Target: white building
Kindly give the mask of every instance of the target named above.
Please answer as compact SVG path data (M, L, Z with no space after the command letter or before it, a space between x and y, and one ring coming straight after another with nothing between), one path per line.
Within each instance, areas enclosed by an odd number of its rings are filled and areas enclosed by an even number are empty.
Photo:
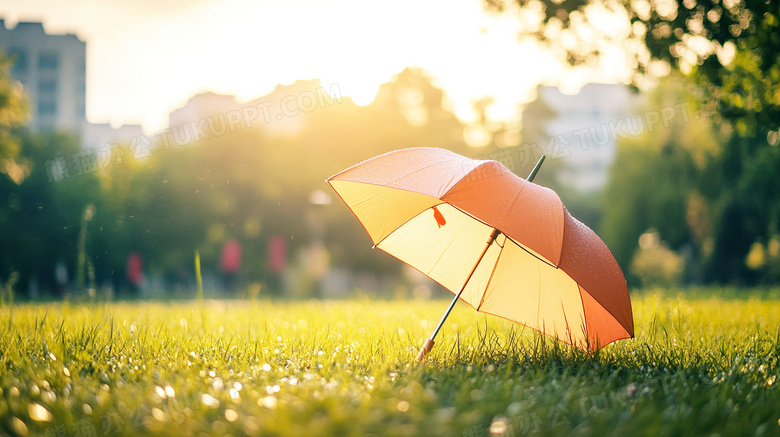
M46 33L41 22L18 22L14 28L7 28L4 20L0 18L0 49L15 60L11 70L11 76L22 84L30 100L30 118L29 125L33 130L42 131L54 129L74 132L80 135L83 148L96 148L109 144L128 144L136 137L144 134L140 125L126 125L114 128L104 123L89 123L86 119L86 43L73 34L57 35Z
M634 114L638 106L640 96L634 93L624 84L586 84L577 94L564 94L557 87L539 86L537 100L528 105L523 114L523 120L542 124L537 128L538 135L545 138L522 139L525 141L534 141L548 153L548 158L561 159L563 165L558 176L560 182L583 191L594 191L604 186L607 181L609 168L616 155L616 140L633 132L633 126L626 126L626 117ZM544 114L534 114L535 110Z
M107 123L85 123L82 130L82 146L85 148L97 149L106 145L121 144L132 144L138 137L145 136L142 126L137 124L128 124L115 128Z
M30 100L30 127L36 130L61 129L81 133L86 120L86 43L73 34L57 35L47 34L41 22L20 22L10 29L6 27L5 20L0 19L0 47L5 54L12 56L15 60L10 74L23 85Z
M186 125L192 122L197 122L200 120L220 114L225 114L231 111L242 109L233 95L228 95L218 94L211 92L204 92L195 95L190 98L185 105L175 110L169 114L169 127Z
M205 92L193 96L182 106L169 114L169 127L173 141L181 145L198 136L194 131L198 130L207 135L218 136L227 128L231 131L238 127L260 128L272 135L284 136L293 135L300 131L307 124L307 114L313 111L342 103L343 100L337 85L332 85L326 90L319 79L300 80L288 85L277 85L271 93L247 102L238 102L234 96Z

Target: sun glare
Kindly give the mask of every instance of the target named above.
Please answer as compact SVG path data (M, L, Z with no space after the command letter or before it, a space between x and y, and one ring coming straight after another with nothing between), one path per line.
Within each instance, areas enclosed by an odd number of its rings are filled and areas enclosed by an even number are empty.
M475 123L474 102L487 96L495 98L487 116L495 121L511 122L517 119L517 105L528 100L537 84L554 81L567 74L538 43L516 40L522 24L514 16L485 14L478 3L452 4L439 0L424 5L408 0L389 9L368 6L354 0L340 0L337 7L304 0L306 14L300 14L297 6L244 0L207 0L183 7L180 3L153 14L144 4L119 7L104 5L92 9L90 17L64 8L55 15L30 6L17 8L16 15L37 14L53 32L79 32L89 43L87 113L91 122L140 123L149 131L165 128L169 112L184 104L194 93L205 91L235 95L238 100L253 100L270 92L278 85L319 78L330 97L348 97L359 106L371 105L380 86L409 65L425 70L445 92L451 109L464 123ZM428 17L437 17L445 6L452 19L436 23L434 34ZM572 77L565 82L573 85L572 92L593 76ZM476 144L484 141L480 132L467 135ZM406 20L409 28L397 33L396 23ZM609 63L612 71L622 59L614 55ZM344 10L360 20L344 20ZM407 16L410 7L418 11L412 19ZM145 26L134 25L142 16ZM122 63L113 62L119 56Z
M377 93L379 85L384 81L365 77L348 77L345 75L337 74L330 77L326 76L321 79L322 86L331 97L350 97L355 104L359 106L366 106L372 103Z

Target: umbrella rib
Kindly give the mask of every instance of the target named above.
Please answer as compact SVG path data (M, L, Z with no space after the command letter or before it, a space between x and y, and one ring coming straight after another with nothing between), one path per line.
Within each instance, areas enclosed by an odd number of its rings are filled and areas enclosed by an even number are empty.
M558 269L559 267L542 257L534 253L524 246L506 234L502 232L503 235L505 235L506 239L510 241L529 254L538 260L554 268ZM483 224L492 228L495 226L471 214L457 206L447 201L443 200L442 199L442 203L445 203L450 206L472 218L477 221ZM438 206L438 204L434 206Z
M517 192L513 200L509 205L507 209L507 212L511 211L513 206L516 204L520 196L524 191L527 185L523 184ZM531 181L527 181L525 182L529 182Z
M580 296L580 302L582 309L582 321L584 324L583 328L585 340L587 345L590 340L590 333L588 328L587 313L586 314L584 299L582 295L583 292L588 292L583 289L581 285L577 283L578 293Z
M457 187L468 182L479 169L484 166L492 162L498 162L493 160L479 160L471 159L472 162L477 162L479 163L466 172L461 176L457 176L458 180L454 185L450 186L446 192L442 196L442 197L447 195ZM456 176L453 176L450 181L451 183L455 178Z
M371 200L373 200L379 197L385 196L389 193L387 191L383 191L376 194L372 196L364 198L364 199L358 201L351 205L347 205L351 207L349 208L354 208L354 207L362 204Z
M340 192L333 186L332 182L337 181L343 181L338 179L333 179L337 176L333 176L327 180L328 183L331 187L336 193L343 202L349 207L350 211L364 229L369 236L373 243L373 237L369 231L366 225L361 218L344 198ZM380 243L376 243L373 246L374 249ZM357 182L355 181L343 180L346 182ZM379 185L377 184L369 184L367 185ZM361 183L360 181L356 183Z
M436 327L433 333L426 342L417 357L417 360L420 361L424 358L433 346L434 340L453 308L455 304L464 291L466 286L478 267L482 259L485 255L492 244L501 232L494 227L479 257L466 278L463 284L455 295L446 311Z
M556 269L560 268L547 260L540 256L534 253L521 244L510 237L507 237L507 240L511 242L530 255L545 264Z
M537 326L539 326L539 321L541 309L542 289L543 289L542 282L543 277L542 274L541 269L541 265L537 265L539 272L538 274L539 278L538 302L537 311Z
M402 175L386 184L384 185L390 186L403 179L409 176L427 169L436 166L440 165L444 163L457 160L456 158L451 158L437 162L421 167L403 175ZM435 195L431 197L436 197Z
M403 223L396 227L393 231L389 233L374 244L373 247L374 248L378 247L384 240L388 238L401 228L425 212L431 209L436 206L448 203L439 199L437 199L441 201L435 205L429 207L415 215L411 217Z
M450 179L446 185L447 186L449 187L447 191L448 192L452 190L460 181L466 178L470 172L465 175L466 176L461 176L453 174ZM447 194L446 193L441 196L442 197ZM452 183L455 182L454 184Z
M573 334L571 329L570 328L567 315L566 314L564 302L561 299L560 304L562 313L564 318L565 326L565 330L566 334L569 338L571 343L573 344Z
M482 297L476 309L479 312L481 307L484 302L488 289L492 280L497 269L498 264L500 261L505 245L507 237L504 235L504 245L499 245L500 249L495 262L489 278L486 284L485 289L482 295Z

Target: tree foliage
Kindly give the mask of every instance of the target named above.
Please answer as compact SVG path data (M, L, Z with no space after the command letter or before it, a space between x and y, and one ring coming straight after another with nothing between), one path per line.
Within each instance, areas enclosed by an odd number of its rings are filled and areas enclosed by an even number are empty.
M692 251L687 279L701 279L701 258L711 255L712 227L709 221L711 213L703 210L701 188L709 183L703 175L710 161L716 159L720 149L716 148L718 133L710 119L703 117L695 118L687 107L679 107L686 115L679 114L670 121L667 128L660 124L651 129L647 129L641 136L625 139L620 142L610 179L605 190L604 217L600 232L626 273L639 247L637 243L641 235L652 228L672 249ZM674 77L665 79L656 90L648 94L647 108L671 107L672 102L686 101L695 97L683 82Z
M13 60L0 54L0 173L10 174L15 179L21 178L21 168L13 161L18 152L19 146L18 138L13 133L13 129L22 125L27 119L28 103L20 83L12 79L9 73Z
M672 184L658 175L675 176L670 173L703 153L684 148L679 139L668 139L661 151L642 150L634 145L624 144L613 171L607 216L603 229L625 267L636 245L636 235L649 227L668 229L662 236L678 247L687 234L698 235L697 250L705 255L702 279L723 282L751 282L757 280L780 280L776 275L750 272L744 261L753 244L768 246L777 240L780 230L780 187L776 173L780 165L780 12L780 2L765 0L520 0L516 1L487 0L487 6L493 10L516 13L524 20L524 36L538 39L574 67L598 65L601 54L616 47L623 51L631 71L630 82L641 88L671 70L681 72L693 86L692 109L705 116L720 128L714 140L716 150L692 167L695 176L686 183ZM712 221L704 236L702 227L673 230L706 210ZM651 187L630 181L648 181L653 174L659 182ZM668 218L679 225L670 228Z
M279 235L288 243L289 266L295 266L315 242L326 247L331 263L358 272L396 274L401 264L386 254L371 250L372 244L350 212L334 198L330 205L312 203L310 197L317 189L333 195L324 179L369 157L404 147L440 146L468 155L459 120L446 107L444 94L422 70L407 69L382 86L374 103L361 108L346 97L286 120L295 130L273 129L274 125L261 123L251 127L239 123L236 129L196 141L161 142L150 149L149 156L137 160L129 143L110 146L121 159L90 173L52 180L52 161L59 156L69 164L79 156L78 139L59 133L35 134L23 132L17 159L30 169L26 178L18 184L0 173L0 223L4 231L0 237L0 279L12 271L21 272L20 287L26 289L34 277L43 289L54 289L54 265L64 261L73 280L77 266L77 239L85 208L94 204L95 216L87 225L86 261L94 267L96 285L112 283L120 290L124 285L129 253L140 254L146 276L165 279L167 288L192 286L194 250L200 253L204 275L218 277L222 244L236 238L242 245L242 282L269 280L268 242ZM278 95L293 96L301 91L280 86Z

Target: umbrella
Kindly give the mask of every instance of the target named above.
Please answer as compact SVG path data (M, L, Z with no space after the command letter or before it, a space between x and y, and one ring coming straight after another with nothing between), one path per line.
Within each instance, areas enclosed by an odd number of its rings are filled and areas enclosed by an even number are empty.
M555 192L531 182L543 159L537 165L528 180L518 177L497 161L471 159L440 148L411 148L393 151L367 160L330 177L327 181L352 211L368 233L375 246L425 274L456 295L439 323L417 357L421 361L434 345L434 339L458 299L464 300L478 311L514 321L587 351L593 351L616 340L633 337L633 316L626 283L621 270L608 248L594 232L570 215Z

